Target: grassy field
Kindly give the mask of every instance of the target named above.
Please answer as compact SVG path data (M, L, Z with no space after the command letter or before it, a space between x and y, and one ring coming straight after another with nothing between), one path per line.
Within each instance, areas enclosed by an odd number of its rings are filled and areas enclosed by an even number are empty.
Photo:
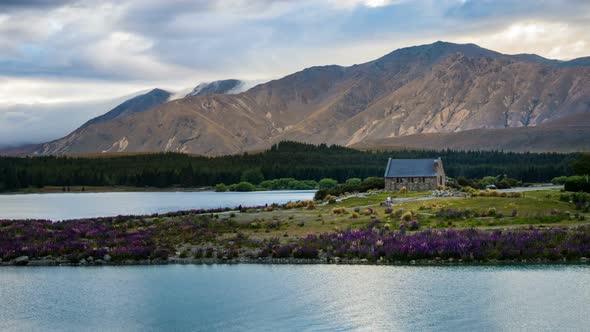
M417 229L472 228L498 228L538 226L567 226L585 224L590 220L590 214L576 210L573 203L560 201L561 192L557 190L543 190L522 193L522 197L515 198L495 197L463 197L441 198L429 197L430 193L378 193L370 194L365 197L353 197L331 204L317 205L312 209L305 207L299 207L288 209L278 209L274 208L251 210L244 213L221 213L218 218L230 218L237 222L241 231L256 239L275 237L283 238L281 242L311 234L363 228L375 220L381 221L384 228L397 229L414 221L419 225ZM395 200L390 212L380 205L388 195ZM398 199L408 199L400 203Z

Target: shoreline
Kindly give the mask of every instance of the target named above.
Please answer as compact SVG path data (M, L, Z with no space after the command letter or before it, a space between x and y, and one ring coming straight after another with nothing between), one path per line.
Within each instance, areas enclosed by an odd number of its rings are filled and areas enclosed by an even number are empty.
M464 261L460 259L425 259L405 261L390 261L384 260L370 261L366 259L342 259L335 257L331 259L321 258L314 259L296 258L249 258L244 257L235 259L215 258L184 259L178 258L173 258L166 260L131 260L116 262L109 262L101 260L75 263L59 259L36 259L27 261L25 264L16 262L14 260L7 262L0 262L0 269L3 267L61 267L65 266L78 267L119 266L139 266L174 265L240 265L245 264L249 265L253 264L268 265L360 265L383 266L487 266L510 265L590 265L590 258L582 257L573 260L559 259L555 260L543 259L486 260L476 261Z
M590 224L586 222L583 212L569 213L573 203L564 201L563 195L552 190L521 197L470 197L463 200L433 197L436 201L427 205L421 201L402 200L395 210L377 206L388 193L381 192L325 205L311 201L250 207L189 210L170 213L67 220L60 222L45 220L0 220L0 266L112 266L190 264L277 264L412 265L451 265L558 264L589 263ZM546 202L554 209L545 212L535 211L531 206L538 207L540 202ZM468 208L452 207L446 204L462 204ZM523 217L517 215L530 208Z
M108 193L131 192L192 192L213 191L215 187L167 187L163 188L153 187L139 187L117 186L107 186L103 187L99 186L69 186L70 190L64 191L62 186L48 186L41 188L30 188L7 192L0 192L0 196L3 195L39 194L72 193Z

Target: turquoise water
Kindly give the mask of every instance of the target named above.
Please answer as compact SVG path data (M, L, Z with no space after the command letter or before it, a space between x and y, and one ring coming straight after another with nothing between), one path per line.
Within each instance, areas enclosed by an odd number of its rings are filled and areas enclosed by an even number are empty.
M45 219L58 220L134 214L136 215L168 212L193 209L207 209L225 207L252 206L276 203L284 203L291 201L312 199L315 191L311 190L289 191L227 192L220 193L208 191L200 192L117 192L95 193L61 193L0 195L0 219Z
M590 266L452 267L336 266L323 265L172 265L166 266L92 267L0 267L0 330L5 331L221 331L346 330L399 331L584 331L590 326Z

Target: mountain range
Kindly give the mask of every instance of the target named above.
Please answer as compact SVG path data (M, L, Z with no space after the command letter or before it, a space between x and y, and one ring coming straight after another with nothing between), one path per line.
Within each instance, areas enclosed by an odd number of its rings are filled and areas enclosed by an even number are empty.
M471 44L436 43L399 49L376 60L347 67L335 65L312 67L240 92L241 81L225 80L198 86L183 98L170 100L171 93L158 88L127 101L105 114L89 121L65 137L51 142L14 149L3 153L34 155L115 152L173 151L210 155L232 154L264 149L279 141L287 140L368 148L376 147L454 149L491 149L521 151L590 151L590 57L564 61L552 60L530 54L506 55Z

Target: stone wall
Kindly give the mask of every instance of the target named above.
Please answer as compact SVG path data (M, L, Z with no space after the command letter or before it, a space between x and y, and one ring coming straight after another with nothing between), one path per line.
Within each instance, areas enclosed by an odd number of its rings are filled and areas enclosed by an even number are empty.
M402 182L400 183L397 182L397 178L385 178L385 191L399 191L402 187L406 187L410 191L429 191L437 189L437 177L426 177L424 182L420 182L420 178L414 178L414 182L410 182L408 178L402 178Z

